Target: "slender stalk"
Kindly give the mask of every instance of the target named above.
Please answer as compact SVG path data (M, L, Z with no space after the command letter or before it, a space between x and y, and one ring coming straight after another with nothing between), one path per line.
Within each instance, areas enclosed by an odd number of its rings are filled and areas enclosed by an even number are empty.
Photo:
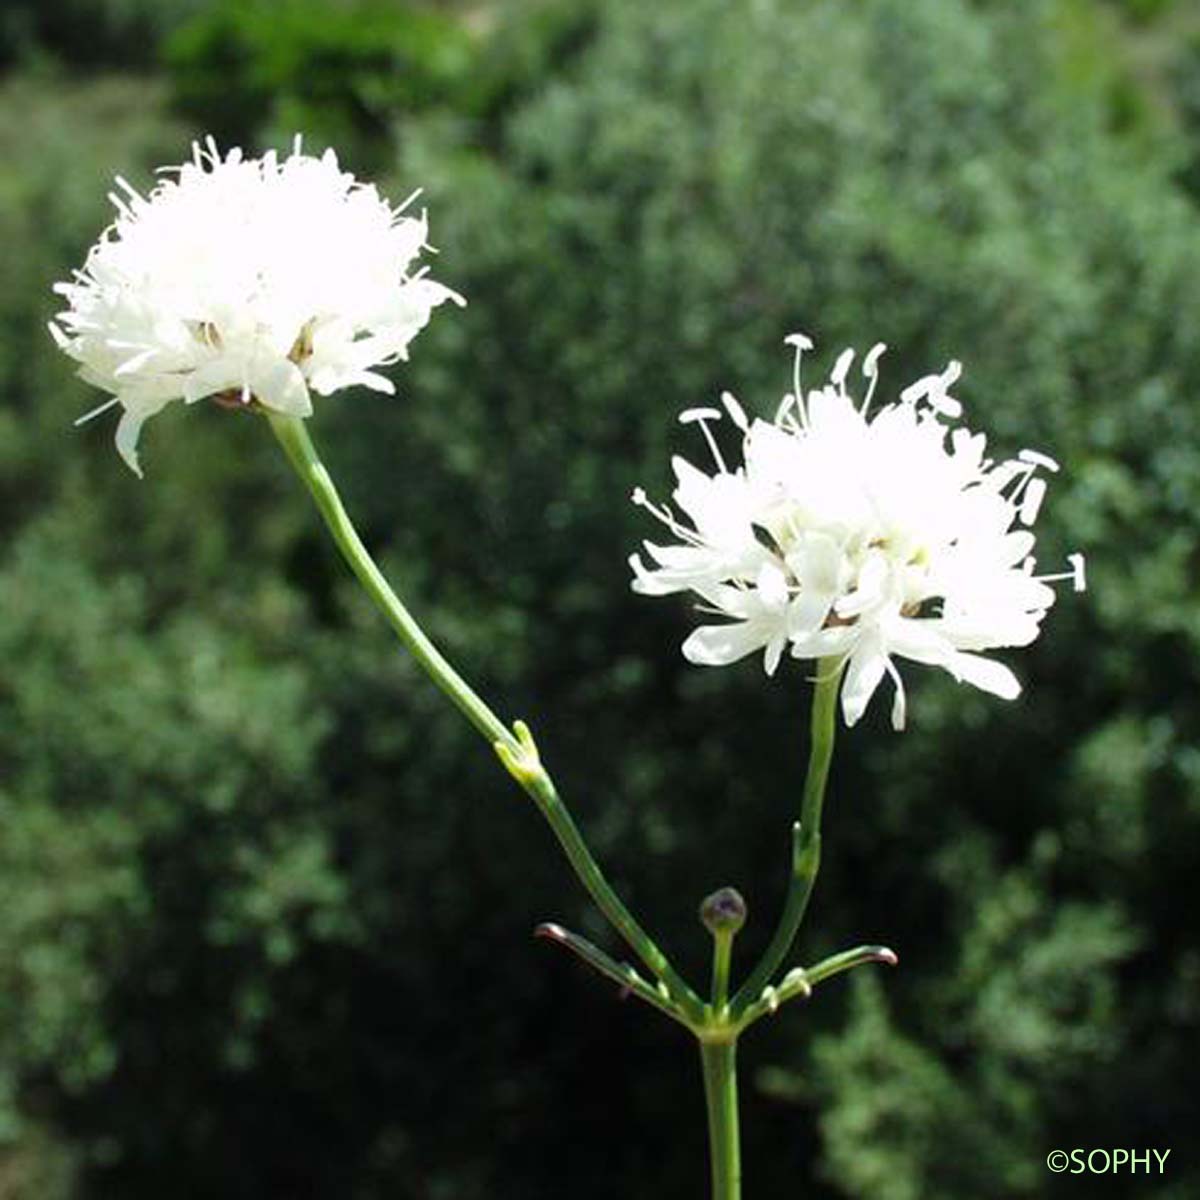
M541 764L527 729L519 725L520 736L515 736L465 681L431 641L389 585L357 533L331 477L319 457L302 420L268 412L269 421L290 462L306 486L346 562L424 671L488 742L500 753L509 771L531 797L551 827L579 879L600 909L688 1015L698 1020L704 1010L701 1000L679 975L615 893L592 856L545 768Z
M775 932L764 954L734 998L732 1005L733 1013L738 1014L759 999L763 990L772 980L790 950L804 915L819 868L821 844L820 825L826 786L834 745L837 699L842 666L837 660L819 660L811 713L811 746L799 820L793 828L792 872L783 912Z
M270 424L294 468L307 487L346 562L416 660L433 681L490 743L516 744L513 735L451 665L427 636L394 592L362 542L342 503L334 482L319 457L303 422L297 418L268 413Z
M719 1020L724 1014L727 1008L730 971L733 939L734 935L732 931L723 930L714 933L714 946L712 980L712 1002L714 1011Z
M741 1169L736 1067L736 1036L727 1040L701 1041L700 1046L708 1120L712 1194L712 1200L741 1200Z
M740 1032L765 1015L776 1013L781 1005L796 997L809 997L817 984L836 975L868 963L877 963L894 966L899 962L896 953L886 946L867 945L853 948L825 959L809 968L796 968L788 972L778 986L765 988L761 998L748 1006L737 1015L737 1027Z
M577 876L609 921L621 934L647 967L665 986L669 994L690 1018L697 1021L703 1017L703 1003L637 921L609 884L594 859L548 774L543 769L540 774L522 785L535 802L554 833Z
M544 923L535 928L535 936L545 938L563 946L575 954L600 974L617 983L621 989L622 999L626 994L635 996L691 1030L691 1025L676 1005L667 999L661 992L640 976L634 968L627 963L618 963L590 942L554 923Z
M898 962L897 954L888 947L877 945L863 945L831 956L804 970L802 974L811 988L829 978L868 963L878 963L895 967Z

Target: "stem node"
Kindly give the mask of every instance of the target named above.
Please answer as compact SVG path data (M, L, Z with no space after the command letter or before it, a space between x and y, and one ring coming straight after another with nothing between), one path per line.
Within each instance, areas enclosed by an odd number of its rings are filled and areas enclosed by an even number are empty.
M494 741L492 746L502 764L515 781L524 788L528 788L546 777L546 771L541 762L540 753L528 725L520 719L513 722L515 742Z

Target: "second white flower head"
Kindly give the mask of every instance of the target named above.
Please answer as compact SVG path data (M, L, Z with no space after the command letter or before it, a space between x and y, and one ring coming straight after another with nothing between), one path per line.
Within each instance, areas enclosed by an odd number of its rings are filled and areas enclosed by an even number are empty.
M1047 487L1038 471L1059 469L1049 457L1029 450L999 463L985 457L985 436L952 426L962 410L949 391L961 372L958 362L911 385L895 402L870 413L882 344L864 357L865 397L857 403L845 386L856 355L848 349L839 356L826 386L802 393L800 360L812 342L796 334L794 385L772 421L750 421L732 395L722 397L726 412L742 432L744 462L729 471L708 425L723 415L716 408L687 410L680 420L700 424L718 469L712 476L676 457L674 498L686 521L637 490L633 500L653 512L677 538L674 545L644 544L652 565L633 555L634 589L650 596L692 591L724 622L700 627L683 644L684 655L694 663L719 666L763 649L766 671L773 674L786 648L798 659L841 659L847 664L841 699L845 721L854 725L886 674L895 684L892 725L903 729L906 697L893 655L942 667L958 679L1010 699L1021 690L1010 669L979 652L1031 643L1054 596L1050 581L1070 577L1079 591L1084 585L1082 556L1071 555L1071 571L1059 576L1035 576L1032 525Z
M244 405L253 401L278 412L306 418L312 411L310 392L325 395L358 383L390 394L394 385L374 369L407 357L408 342L428 323L432 309L447 300L463 303L454 292L410 267L426 246L427 220L392 207L376 190L341 170L332 149L318 158L302 154L298 138L291 156L246 160L236 148L222 157L212 141L193 147L193 158L144 197L118 178L123 194L111 197L119 215L92 250L74 281L55 286L70 306L50 326L58 345L81 364L80 376L113 396L101 409L121 405L116 447L133 470L140 474L136 446L143 422L176 398L191 403L209 396Z

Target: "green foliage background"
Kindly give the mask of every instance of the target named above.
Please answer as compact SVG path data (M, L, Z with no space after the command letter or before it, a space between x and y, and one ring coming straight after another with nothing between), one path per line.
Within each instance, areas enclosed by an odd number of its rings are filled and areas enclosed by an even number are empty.
M727 388L766 413L787 385L786 333L805 328L830 358L843 344L890 343L884 382L896 386L960 356L969 418L1004 451L1034 444L1064 461L1041 524L1045 560L1083 548L1093 589L1064 599L1018 667L1028 692L1008 706L913 669L912 730L897 738L878 715L840 739L824 859L802 959L866 938L896 946L901 970L842 982L751 1035L744 1046L747 1194L896 1200L1105 1195L1178 1200L1200 1194L1200 950L1192 908L1200 849L1197 562L1200 547L1200 10L1189 1L671 0L410 6L391 0L21 2L0 17L0 230L6 261L0 315L0 1199L263 1198L696 1197L706 1182L699 1073L686 1040L527 936L547 917L608 940L537 819L390 638L346 574L259 422L203 407L163 414L144 435L145 483L123 470L102 420L72 433L69 422L93 401L45 336L53 280L67 276L108 218L104 196L114 171L143 184L207 130L258 149L303 131L398 196L425 187L441 277L471 300L422 334L396 400L349 394L323 404L312 427L369 541L427 626L502 711L528 718L595 848L632 904L693 975L706 967L696 901L726 882L750 899L746 954L761 946L780 898L805 742L806 686L798 668L765 685L756 662L712 673L687 667L675 649L691 623L686 605L631 598L623 560L646 530L629 489L669 490L669 454L697 449L673 416ZM1051 1176L1046 1153L1072 1147L1171 1148L1164 1178Z

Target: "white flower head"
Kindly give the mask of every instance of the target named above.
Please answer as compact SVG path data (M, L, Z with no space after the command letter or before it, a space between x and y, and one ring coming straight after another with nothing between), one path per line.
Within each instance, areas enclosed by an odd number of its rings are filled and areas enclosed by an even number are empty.
M70 306L49 325L57 344L81 365L79 375L112 395L83 421L115 405L122 408L115 444L128 465L140 476L136 447L141 425L173 400L213 398L230 405L256 405L301 418L312 414L311 392L327 395L354 384L393 394L394 385L375 369L406 358L409 343L428 322L434 306L461 298L413 265L426 246L427 218L405 212L415 195L397 207L341 169L332 149L317 157L305 155L298 137L289 156L246 159L236 147L222 157L212 139L193 145L193 157L143 197L118 177L120 192L109 195L118 213L72 281L55 285Z
M893 726L905 726L905 691L893 659L899 657L941 667L958 679L1005 698L1016 698L1021 687L1008 667L981 652L1032 643L1055 594L1049 583L1068 578L1084 589L1083 556L1072 554L1068 573L1035 575L1032 526L1047 487L1040 471L1057 472L1054 460L1030 449L999 463L985 456L986 437L954 425L963 409L949 391L962 373L958 362L905 388L897 401L870 412L883 345L875 345L862 362L866 395L856 402L847 386L855 355L851 349L839 355L826 386L803 392L800 379L801 358L813 343L800 333L786 339L795 349L793 390L783 398L773 421L750 420L732 395L723 396L725 410L742 434L742 463L729 470L709 425L722 418L719 409L689 409L680 420L700 425L717 469L711 475L676 457L675 511L635 490L634 501L652 512L673 535L673 544L644 543L651 566L633 554L634 590L650 596L692 591L721 622L698 627L683 643L683 655L698 665L723 665L762 649L767 674L773 674L785 650L800 659L839 658L846 667L840 700L847 725L855 724L886 674L894 685Z

